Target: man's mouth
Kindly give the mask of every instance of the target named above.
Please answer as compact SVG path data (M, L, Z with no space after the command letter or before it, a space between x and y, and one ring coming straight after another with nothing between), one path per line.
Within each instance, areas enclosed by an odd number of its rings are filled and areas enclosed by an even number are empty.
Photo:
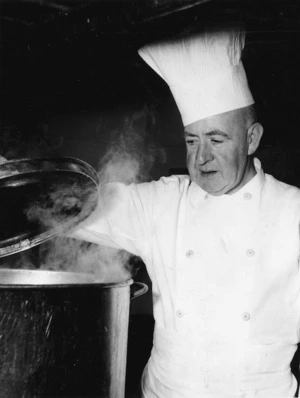
M217 171L212 170L206 171L200 170L201 174L207 176L211 176L217 173Z

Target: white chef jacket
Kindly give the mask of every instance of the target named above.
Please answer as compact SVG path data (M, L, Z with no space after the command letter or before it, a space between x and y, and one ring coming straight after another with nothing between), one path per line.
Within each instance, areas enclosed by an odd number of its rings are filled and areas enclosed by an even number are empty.
M300 243L299 235L300 217L300 190L278 181L271 176L263 173L259 160L255 159L256 176L236 193L230 195L214 196L208 194L186 176L172 176L148 183L125 185L115 183L108 213L104 218L101 208L72 235L94 242L107 244L125 249L141 257L145 263L152 282L155 327L152 353L144 372L142 382L144 398L233 398L272 397L289 398L295 395L297 383L289 367L300 338L300 274L299 265Z

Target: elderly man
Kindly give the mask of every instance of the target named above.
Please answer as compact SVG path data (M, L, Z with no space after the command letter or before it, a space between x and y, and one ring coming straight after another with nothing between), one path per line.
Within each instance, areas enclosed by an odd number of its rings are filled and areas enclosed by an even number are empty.
M153 284L153 296L155 327L152 353L142 377L142 393L144 398L229 398L272 397L289 398L295 395L298 384L291 372L290 364L299 342L300 308L299 233L300 215L300 190L285 184L264 173L258 160L253 155L259 144L264 129L256 119L252 98L241 59L245 35L237 29L220 29L172 41L145 46L139 54L168 84L179 108L183 120L189 176L172 176L149 183L125 185L121 184L109 184L103 195L104 202L86 223L73 232L72 236L125 249L141 257L146 265Z

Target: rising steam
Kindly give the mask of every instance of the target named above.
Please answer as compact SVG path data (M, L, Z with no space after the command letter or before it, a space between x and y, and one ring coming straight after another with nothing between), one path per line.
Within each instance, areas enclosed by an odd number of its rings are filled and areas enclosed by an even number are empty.
M166 156L164 150L157 145L147 131L147 124L146 122L149 118L149 110L146 108L141 111L136 113L130 118L124 118L123 125L121 129L113 132L111 142L105 154L99 164L99 175L100 183L113 182L122 182L126 184L147 181L151 175L151 170L156 160L162 163L166 162ZM152 125L156 123L153 115L151 115L149 130L153 129Z
M94 275L96 281L102 283L120 282L129 279L131 275L131 267L129 262L130 254L125 251L114 249L64 237L58 237L43 244L43 248L40 252L42 261L40 269L60 271L79 272L88 273Z
M155 118L148 108L144 108L143 110L134 114L131 118L127 117L123 119L121 126L112 131L110 143L104 155L100 161L98 174L100 182L99 192L101 196L105 191L101 189L102 184L112 182L120 182L125 184L136 183L149 180L153 166L155 161L165 162L165 153L154 142L149 132L155 125ZM105 247L70 238L61 235L40 245L39 252L39 269L81 272L87 272L95 275L95 280L102 282L117 282L128 279L131 275L132 270L131 261L131 254L123 250L118 250ZM27 209L27 217L32 221L39 221L45 229L54 228L65 232L66 226L70 228L86 217L94 209L99 198L95 190L84 189L79 185L74 184L67 186L60 186L35 203Z
M53 229L61 233L73 227L81 221L87 218L96 207L98 198L98 192L95 184L88 180L82 180L80 184L72 181L68 184L65 180L65 182L52 183L48 188L46 183L46 188L33 203L32 202L26 211L27 219L32 222L38 221L46 230Z

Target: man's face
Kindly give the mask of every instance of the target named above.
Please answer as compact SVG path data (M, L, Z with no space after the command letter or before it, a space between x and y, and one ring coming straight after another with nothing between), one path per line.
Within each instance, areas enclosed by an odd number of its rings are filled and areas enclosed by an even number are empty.
M235 110L197 121L185 127L185 137L187 152L187 166L191 179L207 192L215 196L234 192L241 188L244 184L250 180L255 173L252 164L248 155L248 127L241 110Z

